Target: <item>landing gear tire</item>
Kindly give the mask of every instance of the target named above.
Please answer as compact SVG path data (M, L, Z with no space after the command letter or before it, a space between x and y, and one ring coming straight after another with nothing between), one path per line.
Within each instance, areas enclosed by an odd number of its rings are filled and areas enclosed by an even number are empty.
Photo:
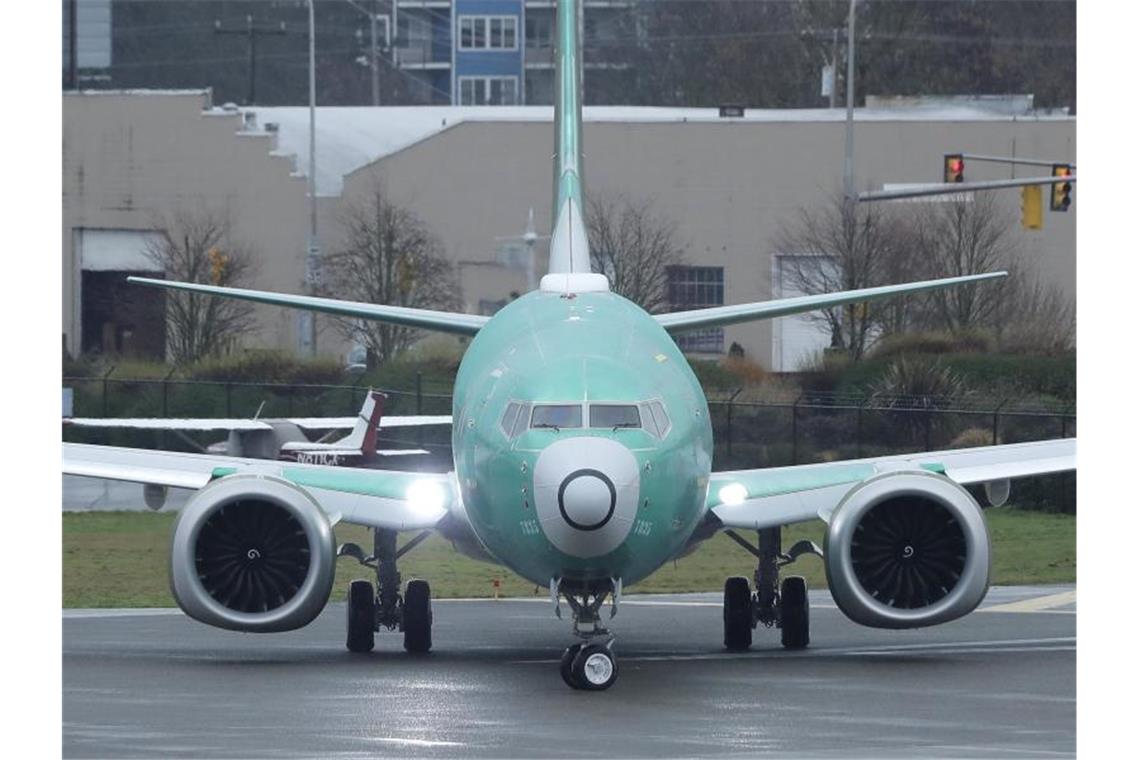
M747 650L752 645L753 613L751 592L748 579L743 577L730 577L725 581L723 611L724 633L724 646L730 650Z
M366 653L373 650L375 639L376 604L371 582L364 580L353 580L349 586L346 611L346 646L349 651L355 653Z
M803 649L809 645L809 605L805 578L798 576L790 576L783 579L781 585L780 602L781 642L785 649Z
M431 650L432 644L431 630L432 622L432 615L430 599L430 585L424 580L413 580L408 582L403 601L403 615L404 649L411 653L425 653Z
M574 657L570 667L571 682L572 687L583 690L598 691L608 689L616 680L618 672L616 660L607 647L595 644L589 644L582 647Z
M573 677L571 669L575 658L584 646L581 642L570 646L564 652L561 658L560 667L560 673L565 683L572 688L579 688Z

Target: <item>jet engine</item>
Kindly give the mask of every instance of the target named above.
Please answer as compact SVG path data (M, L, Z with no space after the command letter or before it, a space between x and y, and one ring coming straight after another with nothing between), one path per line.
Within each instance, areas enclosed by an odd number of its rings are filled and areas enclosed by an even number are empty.
M205 486L181 510L173 531L170 569L172 594L183 611L197 620L221 628L251 632L276 632L300 628L314 619L327 603L334 579L336 552L332 528L323 511L306 491L281 479L252 475L230 475Z
M957 619L977 608L988 588L991 546L980 506L965 489L942 475L915 469L879 474L852 488L833 513L825 538L825 569L831 592L840 610L856 623L879 628L918 628Z

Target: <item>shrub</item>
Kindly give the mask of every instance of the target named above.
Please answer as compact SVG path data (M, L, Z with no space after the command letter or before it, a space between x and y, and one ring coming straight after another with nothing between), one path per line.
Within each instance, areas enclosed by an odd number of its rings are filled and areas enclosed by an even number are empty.
M963 376L938 359L902 356L892 361L887 370L871 388L872 402L888 408L919 399L931 402L952 401L967 395L969 389Z
M957 435L950 443L950 448L954 449L961 448L969 448L981 446L985 446L993 444L993 431L980 428L968 428Z
M973 353L987 353L993 350L995 343L994 337L988 331L976 330L965 330L957 332L937 331L910 333L901 333L887 337L878 342L871 353L872 357L882 359L915 354L930 355Z
M250 351L245 353L210 359L191 365L187 371L190 379L227 382L280 383L295 384L337 384L344 380L344 367L334 359L320 358L309 360L301 360L279 351Z
M719 362L722 368L737 378L738 385L759 385L769 378L768 372L755 362L740 356L728 356Z

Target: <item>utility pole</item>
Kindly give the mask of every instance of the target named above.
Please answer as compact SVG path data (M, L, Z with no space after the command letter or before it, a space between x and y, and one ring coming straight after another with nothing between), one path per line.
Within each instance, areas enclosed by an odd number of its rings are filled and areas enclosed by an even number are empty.
M380 106L380 82L379 78L380 64L380 48L378 42L378 26L377 21L379 13L379 0L372 0L372 8L370 12L353 0L345 0L350 5L370 18L370 54L369 58L371 71L371 101L373 106ZM395 12L395 2L393 2L393 12Z
M829 98L829 108L834 109L837 104L837 90L838 78L837 74L838 64L838 42L840 29L836 28L833 31L831 66L831 84Z
M255 104L256 58L256 44L258 36L265 35L279 36L287 34L283 20L278 27L255 27L252 14L247 16L247 23L244 29L224 29L220 20L215 20L215 34L245 35L247 39L248 59L248 85L246 105L251 106Z
M373 0L373 10L370 14L371 40L370 60L371 64L371 83L372 105L378 107L380 103L379 84L379 56L377 40L377 0Z
M855 21L856 0L851 0L848 21L847 44L846 117L845 151L844 158L844 189L845 199L850 203L856 200L854 176L854 125L853 121L854 93Z
M77 34L77 6L78 0L69 0L68 5L68 14L69 36L68 43L69 49L68 74L69 88L73 90L78 90Z

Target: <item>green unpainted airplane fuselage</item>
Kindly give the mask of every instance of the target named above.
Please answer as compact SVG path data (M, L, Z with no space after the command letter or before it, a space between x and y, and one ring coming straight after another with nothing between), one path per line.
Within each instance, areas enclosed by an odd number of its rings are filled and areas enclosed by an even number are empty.
M712 457L712 433L706 400L698 381L671 337L640 307L612 292L564 293L534 291L507 305L476 334L461 364L455 386L453 441L456 474L468 520L485 547L518 574L542 586L556 578L584 582L618 579L628 585L644 578L682 550L703 515Z

